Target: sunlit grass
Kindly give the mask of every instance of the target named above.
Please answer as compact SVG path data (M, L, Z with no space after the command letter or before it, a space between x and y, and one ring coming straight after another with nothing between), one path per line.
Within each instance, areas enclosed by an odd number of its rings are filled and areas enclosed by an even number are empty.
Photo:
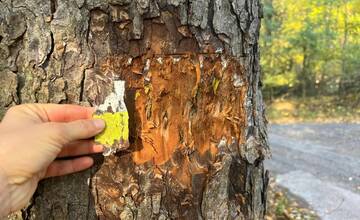
M337 98L339 97L328 96L323 97L314 97L305 99L305 100L297 98L283 99L278 99L267 103L267 107L266 111L267 117L270 123L280 123L311 122L360 122L360 105L359 100L354 97L349 96L342 99Z

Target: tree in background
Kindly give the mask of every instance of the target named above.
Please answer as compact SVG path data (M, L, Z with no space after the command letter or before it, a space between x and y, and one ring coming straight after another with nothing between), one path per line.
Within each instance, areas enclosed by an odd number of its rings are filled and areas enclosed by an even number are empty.
M355 94L359 92L360 68L360 2L355 0L292 0L288 1L282 0L264 0L264 17L261 39L262 69L265 77L264 84L264 90L267 97L272 97L287 94L303 97L322 95Z

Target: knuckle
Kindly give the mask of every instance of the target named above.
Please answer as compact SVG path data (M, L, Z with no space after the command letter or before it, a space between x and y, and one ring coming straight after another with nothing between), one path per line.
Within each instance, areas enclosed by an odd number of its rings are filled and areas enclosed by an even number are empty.
M11 107L7 110L7 114L19 114L17 113L29 111L34 108L35 104L21 104L19 105L15 105Z
M90 121L86 120L81 120L77 123L79 123L79 126L82 132L83 131L84 133L88 133L93 131L94 130L94 126Z
M65 139L64 134L66 133L64 127L58 124L59 123L52 122L48 122L46 128L50 134L50 135L54 140L58 142L64 139Z
M17 112L21 109L21 105L16 105L11 107L7 110L7 114L12 114Z

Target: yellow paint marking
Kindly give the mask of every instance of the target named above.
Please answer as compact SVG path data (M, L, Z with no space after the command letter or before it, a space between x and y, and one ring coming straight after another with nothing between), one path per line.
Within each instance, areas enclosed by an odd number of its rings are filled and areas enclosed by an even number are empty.
M216 96L217 91L220 81L219 79L214 78L213 82L212 83L213 91Z
M95 142L96 142L105 146L106 147L115 147L112 145L122 143L126 141L128 141L129 134L128 121L129 117L127 111L123 111L121 112L117 112L113 113L107 112L97 115L94 115L93 118L103 119L105 121L106 125L105 129L101 133L96 136L95 137Z

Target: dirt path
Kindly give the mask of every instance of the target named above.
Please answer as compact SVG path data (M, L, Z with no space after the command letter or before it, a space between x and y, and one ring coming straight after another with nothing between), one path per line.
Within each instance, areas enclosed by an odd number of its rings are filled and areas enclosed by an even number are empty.
M360 124L295 124L291 125L271 125L269 134L270 142L272 148L273 158L266 163L267 168L277 175L277 182L282 186L290 190L291 192L307 201L315 210L322 219L360 219Z

